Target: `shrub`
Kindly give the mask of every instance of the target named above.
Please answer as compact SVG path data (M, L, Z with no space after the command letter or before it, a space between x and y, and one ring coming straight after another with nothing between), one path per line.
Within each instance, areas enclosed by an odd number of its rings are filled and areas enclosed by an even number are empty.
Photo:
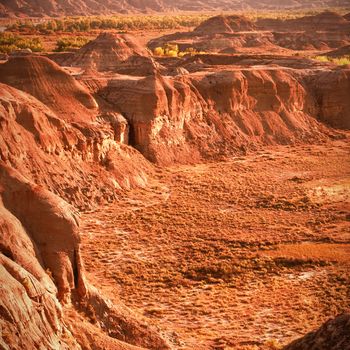
M332 61L336 64L341 66L345 65L349 65L350 63L350 56L343 56L345 57L336 58Z
M350 56L345 56L337 58L333 58L328 56L317 56L313 58L320 62L326 62L333 63L340 66L347 65L349 65L350 63Z
M86 32L98 29L132 30L163 29L174 29L184 27L193 27L198 26L201 22L210 17L207 15L155 15L135 16L131 15L127 16L115 16L102 16L80 17L69 17L61 19L50 19L36 24L30 20L20 20L8 26L8 31L17 31L35 33L60 32Z
M178 57L178 51L172 50L167 50L166 55L166 56L171 57Z
M167 43L164 47L158 47L153 50L154 55L158 56L177 57L182 57L186 55L190 55L192 56L198 54L202 54L206 52L198 51L191 47L184 50L186 51L180 51L178 45L174 44Z
M156 47L153 51L154 55L159 56L164 56L164 49L161 47Z
M5 53L10 53L16 50L23 49L29 49L33 51L34 52L39 52L43 51L43 46L41 41L40 38L26 38L8 33L0 33L0 52Z
M57 40L56 45L55 51L58 52L70 51L73 50L78 49L85 45L85 44L89 42L89 39L85 37L64 37Z

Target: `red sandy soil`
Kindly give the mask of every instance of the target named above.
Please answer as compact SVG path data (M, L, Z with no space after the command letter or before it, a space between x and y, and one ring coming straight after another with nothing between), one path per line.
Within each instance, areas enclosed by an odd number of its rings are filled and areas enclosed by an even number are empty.
M129 306L140 313L148 322L159 326L177 349L250 349L275 348L309 332L331 317L346 310L349 305L350 287L349 173L349 142L345 140L309 146L279 146L242 157L228 158L224 161L158 169L156 178L149 188L132 190L114 204L85 214L82 219L82 253L86 263L87 277L114 301L119 297Z

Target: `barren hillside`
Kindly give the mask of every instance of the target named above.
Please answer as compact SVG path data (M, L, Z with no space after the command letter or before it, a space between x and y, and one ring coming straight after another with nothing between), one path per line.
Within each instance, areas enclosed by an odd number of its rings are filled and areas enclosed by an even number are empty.
M92 0L80 0L76 1L62 0L43 0L39 1L29 0L10 1L4 0L0 0L0 16L16 16L20 17L27 16L33 17L50 16L79 15L94 15L118 13L142 13L184 11L221 11L251 9L287 9L314 8L338 6L345 6L349 5L347 0L337 0L299 1L283 0L285 1L269 0L261 1L251 0L247 1L237 0L232 1L230 0L182 0L175 2L171 0L141 0L137 1L131 0L106 0L102 1Z

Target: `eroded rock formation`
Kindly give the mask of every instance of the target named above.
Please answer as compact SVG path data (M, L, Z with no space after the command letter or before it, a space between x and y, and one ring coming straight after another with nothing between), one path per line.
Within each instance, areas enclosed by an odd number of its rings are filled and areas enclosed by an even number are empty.
M79 239L77 233L77 221L74 213L64 201L49 192L27 181L16 171L1 163L0 167L1 199L0 209L1 213L1 240L0 244L1 274L1 324L3 341L8 345L4 349L35 349L39 347L70 349L81 349L63 322L62 307L57 298L65 299L69 298L71 289L77 289L81 294L85 292L79 260Z
M339 0L336 2L333 0L320 0L316 3L310 0L304 1L298 0L292 1L268 0L260 1L254 0L244 1L240 0L236 1L226 0L182 0L175 2L172 0L140 0L136 1L132 0L121 1L117 0L111 0L104 2L93 0L80 0L73 2L66 0L43 0L39 1L29 0L18 0L15 2L10 2L3 0L0 3L0 16L12 17L17 16L21 17L26 16L32 17L53 16L86 15L97 15L121 13L152 13L156 11L160 12L183 11L227 11L247 9L263 9L267 10L276 9L290 9L311 8L317 5L320 8L325 8L336 5L340 7L348 5L347 0Z
M106 32L101 34L94 40L88 43L75 54L57 61L62 65L80 67L86 70L92 70L96 72L111 72L123 74L140 75L144 75L151 74L161 67L154 60L147 49L141 46L135 37L127 34L114 34Z
M152 50L156 47L163 46L167 43L172 43L178 45L181 50L191 47L199 51L229 53L249 52L253 50L257 52L261 51L279 53L291 53L287 50L327 50L349 44L350 40L350 22L345 18L333 12L327 11L317 15L288 20L272 19L263 19L259 20L254 23L242 16L219 16L213 17L205 21L191 32L184 32L166 35L162 37L154 39L149 42L149 46Z
M256 149L264 145L322 142L330 137L342 137L343 133L329 127L349 129L349 92L350 70L295 57L264 55L200 55L171 60L160 59L161 65L129 35L103 34L78 51L56 62L79 69L81 74L73 76L50 59L34 55L11 58L0 66L0 223L1 296L0 320L3 331L1 347L35 349L39 347L65 349L136 349L140 347L155 349L168 349L169 345L159 334L158 330L143 324L134 313L121 304L113 305L86 281L80 253L79 221L77 208L84 209L115 200L119 191L135 186L145 186L155 167L144 158L159 164L185 163L230 155ZM243 40L235 30L256 30L248 21L236 17L223 22L219 22L210 35L216 36L219 30L246 42L248 37L243 33Z
M168 349L166 342L159 337L155 331L140 323L126 307L113 305L101 296L97 290L87 284L84 275L84 270L80 255L79 220L74 208L57 196L40 186L34 184L27 180L16 171L2 163L0 164L1 232L0 251L1 269L0 278L2 283L0 288L2 338L6 349L36 349L42 347L50 349L82 349L70 331L78 332L77 328L82 332L79 337L82 348L88 348L89 342L83 337L89 337L93 331L85 327L85 322L67 317L66 313L72 315L75 309L83 313L93 312L96 326L94 331L97 344L100 338L102 346L95 345L93 349L105 349L109 347L116 349L126 349L133 348L112 339L117 339L154 349Z
M117 117L110 119L100 118L92 123L69 123L60 118L51 110L32 96L22 91L1 84L0 108L1 112L1 159L35 182L44 186L81 208L90 206L94 202L100 202L109 201L116 197L116 190L136 185L144 186L147 180L147 175L150 171L150 167L137 151L117 140L121 138L125 138L125 134L118 128L126 128L125 120L119 123ZM98 187L93 182L98 176L100 180Z
M283 349L286 350L330 350L328 349L337 350L346 350L350 349L350 314L342 314L330 320L325 323L317 330L313 331L309 333L303 337L294 341Z
M216 34L221 33L228 33L248 31L252 31L256 28L253 22L246 18L242 16L233 15L231 16L226 16L220 15L218 16L212 17L205 21L196 28L195 28L194 32L198 34L207 34L212 33Z
M30 56L16 57L10 58L8 61L0 65L0 82L14 87L24 91L32 95L42 102L52 110L60 115L60 118L69 121L88 122L93 120L97 113L97 103L84 87L79 84L76 80L55 63L47 58L42 56L28 55Z

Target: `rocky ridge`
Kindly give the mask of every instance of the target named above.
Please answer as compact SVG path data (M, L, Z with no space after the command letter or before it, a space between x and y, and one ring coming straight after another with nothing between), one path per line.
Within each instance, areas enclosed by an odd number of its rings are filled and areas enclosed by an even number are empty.
M94 0L80 0L72 2L65 0L36 1L32 0L21 0L14 2L10 2L3 0L0 3L0 16L12 17L16 16L20 17L27 16L33 17L52 16L83 15L103 15L117 13L141 13L164 12L191 11L226 11L250 9L262 9L266 10L281 9L294 9L318 7L347 6L348 4L346 0L335 1L331 0L307 1L294 1L286 0L281 2L276 0L262 1L251 0L247 1L211 0L202 1L198 0L194 1L186 0L182 0L175 3L171 0L147 0L135 1L129 0L125 1L115 0L110 0L102 2Z
M314 16L307 16L295 19L286 20L274 19L263 19L253 22L241 16L231 16L221 15L210 18L192 31L171 34L149 41L149 48L161 47L168 43L177 44L182 51L190 47L194 48L198 51L203 51L213 53L243 53L259 49L265 53L268 51L278 54L282 53L292 55L291 50L325 50L342 46L349 44L350 22L344 17L334 12L326 11Z

